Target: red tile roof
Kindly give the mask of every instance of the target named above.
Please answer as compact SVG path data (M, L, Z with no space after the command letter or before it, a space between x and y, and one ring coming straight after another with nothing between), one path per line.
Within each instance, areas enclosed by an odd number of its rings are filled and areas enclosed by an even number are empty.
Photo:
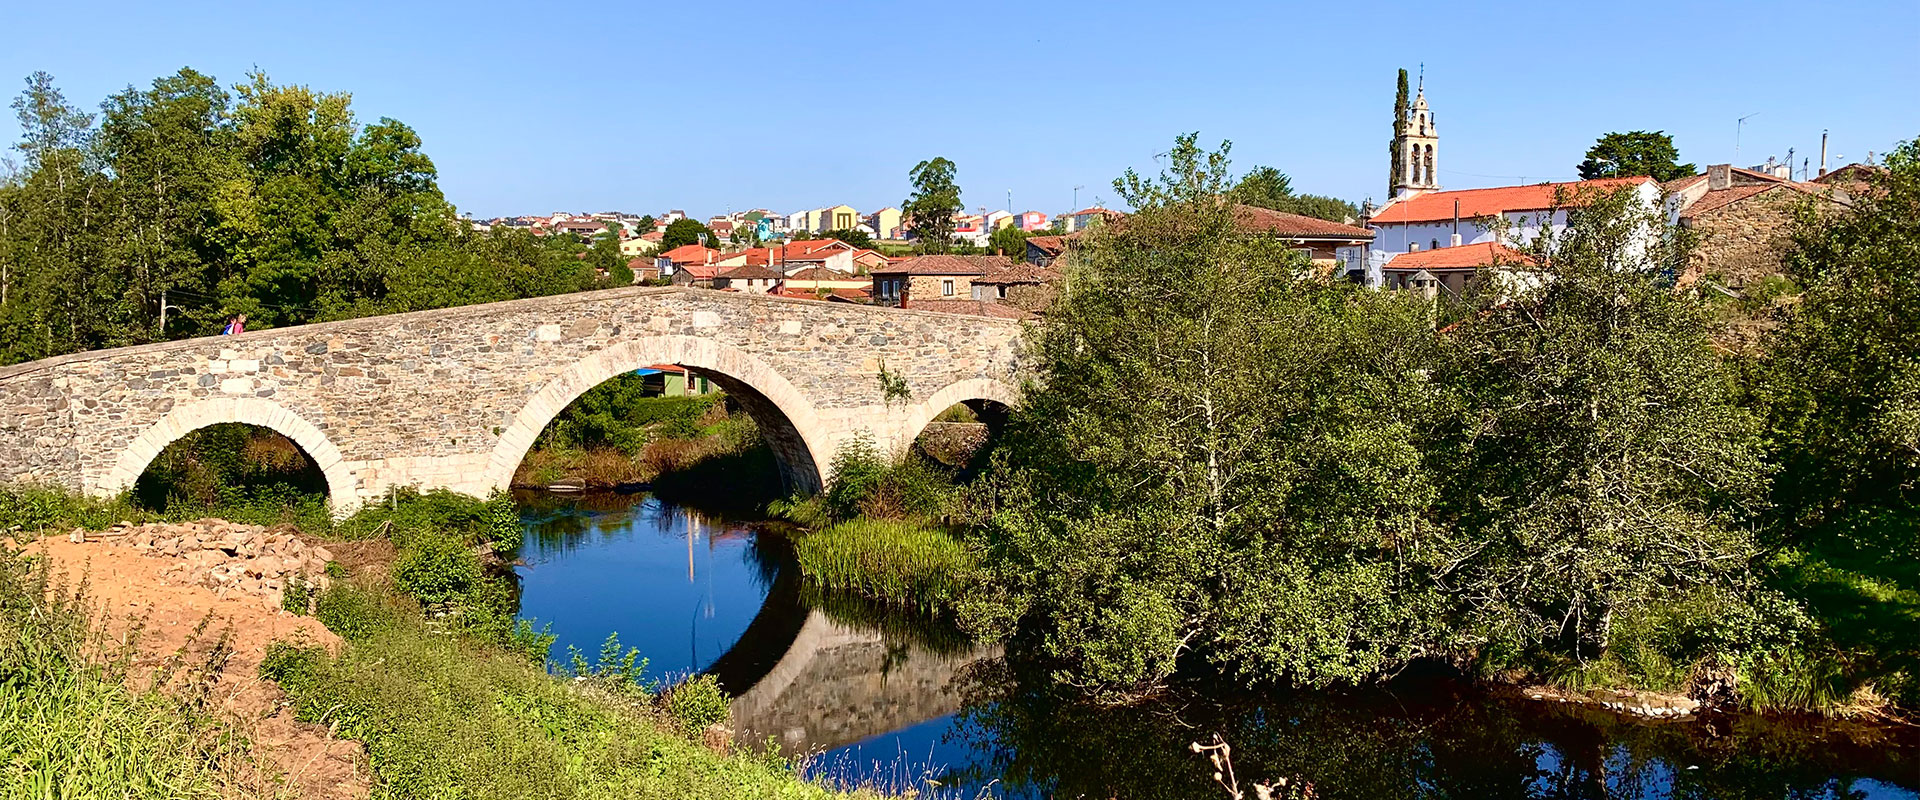
M697 280L713 279L725 268L705 263L689 263L675 267L677 272L686 274Z
M871 270L872 275L980 275L992 270L1011 266L1011 260L1004 256L992 255L978 256L928 255L908 259Z
M1006 284L1048 284L1057 282L1065 278L1062 272L1025 263L1015 263L1007 266L991 269L982 275L973 279L972 283L993 285Z
M1350 241L1374 239L1375 234L1370 230L1317 218L1246 205L1235 205L1234 210L1236 228L1243 233L1264 233L1293 239L1321 239Z
M712 258L719 256L718 251L696 244L688 244L667 251L658 256L667 259L672 263L676 265L696 263L704 264Z
M1031 236L1026 239L1028 245L1037 248L1044 254L1050 256L1056 256L1063 252L1066 246L1067 236L1044 235L1042 236Z
M863 277L840 272L822 267L810 267L798 271L788 276L789 280L806 281L831 281L840 282L863 281Z
M1383 268L1390 270L1438 270L1473 269L1483 265L1532 263L1532 259L1525 254L1495 242L1479 243L1404 253L1393 258Z
M1680 217L1691 219L1775 189L1794 191L1813 197L1843 202L1840 198L1833 197L1832 191L1827 186L1780 181L1781 183L1737 185L1724 189L1708 191L1692 204L1681 211Z
M1605 192L1653 182L1649 177L1629 177L1466 190L1430 192L1389 203L1370 218L1369 225L1444 221L1454 218L1456 200L1460 218L1467 219L1500 215L1507 212L1544 210L1555 206L1557 191L1565 190L1563 205L1577 205L1584 193L1595 191Z
M731 268L719 273L718 277L732 280L736 279L743 280L755 279L776 280L782 279L783 275L762 265L748 264Z

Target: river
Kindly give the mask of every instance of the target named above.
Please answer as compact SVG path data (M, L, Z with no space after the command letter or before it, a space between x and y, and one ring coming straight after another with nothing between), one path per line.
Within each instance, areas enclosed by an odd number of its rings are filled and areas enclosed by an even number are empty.
M1584 708L1508 698L1442 677L1406 678L1380 689L1220 699L1174 696L1123 708L1092 707L1013 680L994 650L969 643L955 632L894 615L852 598L817 595L802 585L779 532L750 520L729 521L636 493L569 496L523 495L522 616L551 627L558 659L575 647L592 658L612 632L647 658L646 676L668 683L698 672L712 672L734 696L734 723L741 746L777 746L828 782L956 798L1226 798L1188 743L1224 736L1244 790L1255 780L1287 777L1294 788L1307 781L1317 798L1920 798L1920 731L1815 720L1714 716L1646 723Z

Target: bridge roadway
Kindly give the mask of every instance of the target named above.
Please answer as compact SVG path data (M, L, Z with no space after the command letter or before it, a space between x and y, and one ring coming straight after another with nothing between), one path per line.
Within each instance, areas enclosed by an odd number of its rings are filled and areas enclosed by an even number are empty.
M788 486L806 491L820 487L842 442L868 435L883 449L903 448L934 416L954 404L1016 404L1021 323L1007 320L675 287L635 287L350 320L73 354L0 369L0 478L52 484L107 497L127 489L167 445L193 430L219 423L245 423L273 429L297 442L325 473L335 513L348 513L394 487L443 488L478 496L504 488L544 426L581 393L617 375L652 364L680 364L709 377L747 408L774 450ZM886 396L881 371L904 380L908 396Z

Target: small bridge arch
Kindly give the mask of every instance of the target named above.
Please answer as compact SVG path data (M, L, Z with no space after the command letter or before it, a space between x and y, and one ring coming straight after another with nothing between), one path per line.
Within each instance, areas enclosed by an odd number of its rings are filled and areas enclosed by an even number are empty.
M113 466L93 489L96 495L114 495L131 489L139 477L167 446L194 431L218 424L239 423L268 429L287 437L298 445L322 472L328 485L329 499L336 509L350 508L356 496L357 480L334 443L315 425L294 412L268 399L255 397L240 398L215 398L177 405L122 448Z

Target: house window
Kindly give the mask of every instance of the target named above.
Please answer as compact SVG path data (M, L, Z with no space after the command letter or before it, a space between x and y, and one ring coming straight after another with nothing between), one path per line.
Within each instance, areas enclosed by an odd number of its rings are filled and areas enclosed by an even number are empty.
M942 295L950 297L955 294L955 284L953 279L943 279L941 283L942 289Z
M1003 285L995 287L997 299L1005 299L1006 297L1007 287Z
M1430 241L1430 249L1439 249L1437 238Z

